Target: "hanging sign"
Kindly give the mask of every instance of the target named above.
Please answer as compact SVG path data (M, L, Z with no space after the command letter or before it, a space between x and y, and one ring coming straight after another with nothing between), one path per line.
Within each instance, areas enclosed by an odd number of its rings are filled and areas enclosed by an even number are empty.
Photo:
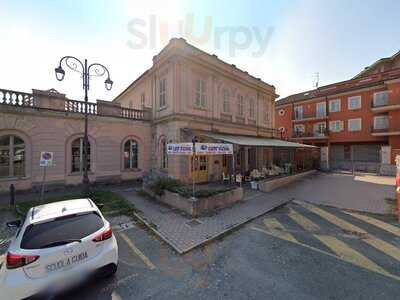
M167 154L178 155L192 155L193 151L193 144L191 143L170 143L172 144L167 144Z
M228 155L233 154L233 144L221 143L197 143L195 144L196 150L196 154L199 155L221 155L226 154Z
M51 167L53 164L53 156L54 158L53 152L42 151L40 157L40 167Z

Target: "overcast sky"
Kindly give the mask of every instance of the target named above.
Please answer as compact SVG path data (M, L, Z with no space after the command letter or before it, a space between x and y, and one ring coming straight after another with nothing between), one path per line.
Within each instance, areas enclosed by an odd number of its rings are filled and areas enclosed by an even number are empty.
M31 88L42 89L54 88L71 98L81 100L83 94L79 74L67 71L64 82L55 81L54 70L62 56L71 55L107 65L111 73L111 78L115 83L111 93L103 88L105 78L94 78L91 83L90 100L100 99L111 100L152 64L152 57L162 49L171 37L185 37L187 41L210 53L214 53L224 60L275 86L279 95L283 96L313 88L316 78L315 74L319 71L319 86L351 78L365 67L381 57L391 56L400 49L400 36L398 30L400 26L400 1L346 1L304 0L282 1L254 1L214 0L190 1L186 0L166 1L110 1L94 0L36 1L0 0L0 88L31 92Z

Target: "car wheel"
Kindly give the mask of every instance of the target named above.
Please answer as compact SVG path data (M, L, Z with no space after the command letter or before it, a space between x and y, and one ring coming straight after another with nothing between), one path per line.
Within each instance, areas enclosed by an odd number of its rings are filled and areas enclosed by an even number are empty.
M98 276L102 278L106 278L111 277L116 273L118 266L116 264L112 263L107 265L99 269Z

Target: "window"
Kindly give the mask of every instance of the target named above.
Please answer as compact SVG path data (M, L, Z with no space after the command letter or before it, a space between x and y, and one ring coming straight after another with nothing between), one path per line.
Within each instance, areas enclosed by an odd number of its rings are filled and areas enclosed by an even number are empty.
M356 118L358 119L349 119L348 122L348 131L352 132L355 131L361 131L362 127L362 123L361 118Z
M314 124L314 132L316 136L325 135L326 131L326 124L325 122L322 122Z
M253 98L252 97L249 101L249 117L252 119L256 118L255 117L255 102Z
M238 112L237 112L239 116L243 116L244 114L244 103L243 96L239 95L237 98L238 110Z
M141 95L141 108L143 109L145 106L145 95L143 92Z
M21 177L25 176L25 144L23 140L17 136L13 135L0 136L0 178L11 177Z
M264 105L264 114L263 112L264 119L264 123L268 123L270 118L270 107L268 102L265 102Z
M348 108L349 110L353 110L361 108L361 96L353 96L348 98Z
M295 126L294 124L294 129L295 133L304 133L305 131L305 126L301 124L296 124Z
M316 117L319 118L326 117L326 102L319 102L321 103L317 103L316 108Z
M373 104L374 107L384 106L389 104L389 92L387 91L380 91L382 92L378 92L374 93Z
M333 121L330 121L329 124L330 131L335 132L339 132L343 130L343 121L337 120Z
M296 106L294 107L295 119L298 120L303 119L303 107L301 106Z
M168 160L167 147L167 143L165 139L163 139L161 143L161 168L166 169L168 168Z
M83 160L84 146L84 139L82 138L78 138L73 141L71 146L72 148L72 166L71 171L74 172L83 172L84 168ZM87 167L90 172L91 169L90 157L91 149L90 142L88 142L87 149Z
M133 102L131 99L129 102L129 108L132 109L133 107Z
M159 80L159 100L160 108L162 108L166 107L166 88L167 90L166 83L166 79L164 78Z
M226 89L224 89L223 92L223 112L225 113L229 113L230 111L230 94L228 90Z
M329 103L329 111L332 112L340 112L341 110L341 100L339 99L333 99L335 100L330 100Z
M133 169L138 168L138 144L135 140L131 139L133 140L128 140L124 145L124 169Z
M199 79L197 80L196 80L195 99L195 105L198 107L205 108L206 95L205 94L205 84L204 80L200 79Z
M384 115L385 116L375 116L374 119L374 129L378 130L387 129L388 129L389 125L389 123L388 116Z
M61 241L77 239L81 239L90 235L101 229L105 225L101 217L97 213L91 212L92 213L78 214L74 214L57 218L51 221L43 223L32 224L27 227L23 235L21 242L21 249L36 249L53 247L62 245Z
M279 116L284 116L285 114L285 110L284 109L280 109L278 112Z

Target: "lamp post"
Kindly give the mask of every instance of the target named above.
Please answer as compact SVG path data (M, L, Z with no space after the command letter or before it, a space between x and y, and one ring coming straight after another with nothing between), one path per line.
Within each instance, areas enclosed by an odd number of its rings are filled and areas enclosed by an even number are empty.
M89 144L88 135L88 92L90 85L90 77L100 77L106 75L107 77L105 81L105 88L110 91L114 82L110 79L110 75L108 69L103 65L98 63L94 63L89 65L86 58L83 63L78 58L71 56L66 56L61 58L59 62L59 66L55 69L56 77L58 81L62 81L65 76L65 72L62 66L63 63L71 70L81 74L82 78L82 86L85 92L84 97L85 104L84 109L84 126L83 149L83 178L82 182L84 187L84 193L87 195L89 192L88 161L88 142Z

